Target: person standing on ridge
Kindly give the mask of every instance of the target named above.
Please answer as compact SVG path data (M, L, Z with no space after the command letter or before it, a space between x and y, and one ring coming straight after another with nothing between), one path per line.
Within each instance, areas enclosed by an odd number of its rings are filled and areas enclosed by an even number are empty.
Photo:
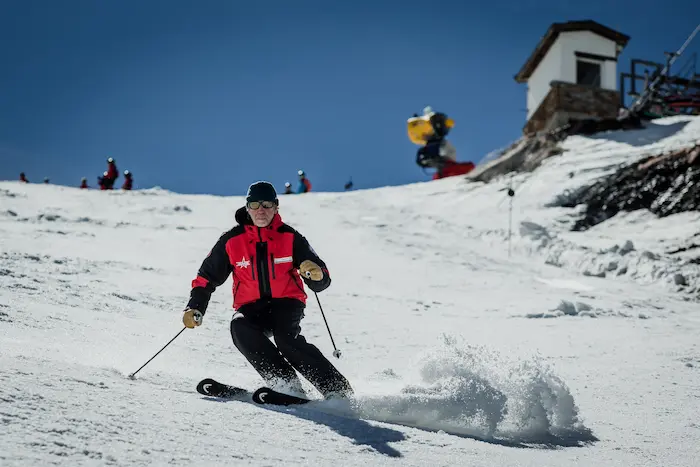
M285 182L285 189L284 194L293 194L292 188L291 187L291 183L289 182Z
M129 170L125 170L124 172L125 180L122 186L123 191L124 190L132 190L133 186L133 177L130 171Z
M108 165L108 169L105 174L103 178L105 187L105 189L113 189L114 184L116 179L120 176L114 159L110 157L107 160Z
M279 202L275 189L269 182L259 181L250 185L246 198L246 205L236 211L235 218L238 224L221 236L199 268L197 276L193 281L189 300L183 315L183 323L188 328L194 328L202 324L212 293L233 274L233 307L235 311L229 327L233 343L268 385L274 388L305 394L296 370L327 398L352 397L353 391L348 381L317 348L302 336L300 323L304 316L307 296L303 284L317 293L326 289L331 282L327 266L310 246L306 238L281 220L278 210Z
M311 191L311 185L310 181L306 178L305 172L303 170L299 170L298 172L299 180L299 184L297 189L297 193L306 193Z
M29 183L28 178L27 180L26 176L24 172L21 172L19 176L19 181L25 183Z
M102 173L104 174L103 175L98 177L98 184L100 188L100 190L108 190L108 180L106 179L108 172L106 171Z
M81 184L79 188L82 189L88 189L89 187L87 183L87 179L84 177L82 178L81 179Z

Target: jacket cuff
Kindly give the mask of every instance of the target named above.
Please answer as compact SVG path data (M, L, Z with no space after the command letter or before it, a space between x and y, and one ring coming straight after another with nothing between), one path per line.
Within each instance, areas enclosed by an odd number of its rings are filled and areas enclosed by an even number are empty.
M195 309L199 310L202 314L205 314L207 309L211 294L203 288L199 287L196 287L191 290L190 299L187 305L188 308Z
M317 293L322 291L329 287L331 282L330 276L325 273L321 281L314 281L304 278L306 285L313 291Z

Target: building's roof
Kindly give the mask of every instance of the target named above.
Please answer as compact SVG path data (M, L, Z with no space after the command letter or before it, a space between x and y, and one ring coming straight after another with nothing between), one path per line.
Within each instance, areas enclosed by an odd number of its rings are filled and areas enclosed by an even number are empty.
M585 31L589 31L615 42L622 47L626 46L630 37L591 20L583 20L581 21L571 21L564 23L555 23L550 26L546 33L541 39L536 48L516 76L515 80L520 83L526 82L531 75L545 56L560 34L564 32Z

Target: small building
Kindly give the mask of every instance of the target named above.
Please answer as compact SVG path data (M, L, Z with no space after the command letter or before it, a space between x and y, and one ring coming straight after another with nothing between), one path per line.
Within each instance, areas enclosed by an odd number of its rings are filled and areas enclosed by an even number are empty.
M522 132L527 135L556 128L572 120L614 118L618 115L620 100L617 84L617 58L629 41L630 37L591 20L552 24L515 78L517 83L527 83L527 121Z

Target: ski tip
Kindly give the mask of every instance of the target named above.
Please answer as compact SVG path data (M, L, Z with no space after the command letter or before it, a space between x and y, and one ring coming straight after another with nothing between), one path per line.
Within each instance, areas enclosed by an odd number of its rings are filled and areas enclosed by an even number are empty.
M253 401L259 404L265 404L267 396L271 393L271 389L266 387L260 387L253 393L252 397Z
M218 385L218 383L214 380L210 378L205 378L199 382L196 388L197 392L204 395L211 395L209 391L209 388L213 385Z

